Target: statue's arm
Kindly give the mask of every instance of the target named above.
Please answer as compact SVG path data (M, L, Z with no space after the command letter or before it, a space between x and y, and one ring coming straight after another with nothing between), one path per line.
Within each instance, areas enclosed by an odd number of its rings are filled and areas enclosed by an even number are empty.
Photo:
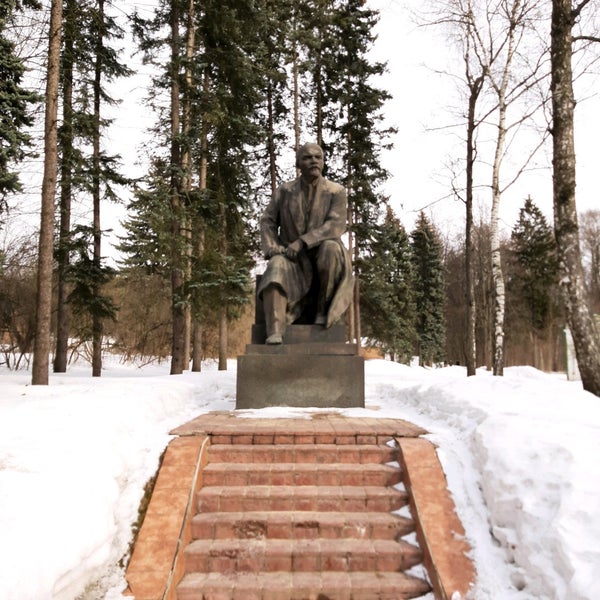
M261 243L261 248L266 259L270 258L274 255L283 253L285 249L279 237L280 203L281 205L281 192L278 188L260 219Z
M301 237L307 248L311 248L328 239L338 239L345 233L347 220L347 199L345 190L342 186L337 185L331 196L331 203L324 220L323 224L305 233Z

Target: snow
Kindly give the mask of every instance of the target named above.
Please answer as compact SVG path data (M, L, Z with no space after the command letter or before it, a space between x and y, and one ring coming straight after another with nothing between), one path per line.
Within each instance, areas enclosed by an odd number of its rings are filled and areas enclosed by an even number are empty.
M600 596L600 471L600 399L583 391L580 382L567 381L564 374L546 374L529 367L510 367L500 379L483 370L469 379L462 367L426 369L377 360L366 362L366 409L344 409L344 415L404 418L425 428L436 447L471 548L479 579L469 597L478 600L597 600ZM0 371L0 597L4 600L118 600L126 583L120 560L126 555L144 486L156 470L161 453L170 440L169 430L205 412L235 408L235 360L226 372L208 363L202 372L169 377L167 364L135 367L106 359L102 378L91 378L89 365L72 367L68 374L50 375L50 386L30 386L30 373ZM307 417L311 409L274 408L243 412L243 416Z

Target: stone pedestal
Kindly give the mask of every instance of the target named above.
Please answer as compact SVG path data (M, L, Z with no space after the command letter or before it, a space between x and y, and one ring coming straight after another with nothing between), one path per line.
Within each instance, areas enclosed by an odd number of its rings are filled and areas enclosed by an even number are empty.
M261 408L273 406L310 407L330 408L364 407L364 358L358 355L356 344L345 344L345 326L337 325L328 329L312 325L288 325L282 345L264 345L265 334L263 324L253 326L252 343L247 345L245 354L238 357L236 401L236 409Z

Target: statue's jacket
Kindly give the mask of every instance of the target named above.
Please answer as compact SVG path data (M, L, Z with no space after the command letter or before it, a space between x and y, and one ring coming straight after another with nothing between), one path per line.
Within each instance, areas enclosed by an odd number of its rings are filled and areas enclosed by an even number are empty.
M350 255L341 238L346 231L347 209L347 201L345 189L339 184L320 177L317 183L310 213L306 215L303 206L302 178L282 184L276 191L260 220L262 251L267 256L271 249L281 246L286 246L300 238L305 242L305 249L299 253L297 260L293 261L281 255L270 261L267 270L261 280L258 291L259 295L270 284L275 283L283 288L288 298L288 312L287 319L289 324L299 317L302 307L301 302L308 292L315 274L307 252L316 247L326 240L335 240L342 248L344 260L342 278L331 302L327 317L327 326L330 326L340 318L352 300L353 288L353 279Z

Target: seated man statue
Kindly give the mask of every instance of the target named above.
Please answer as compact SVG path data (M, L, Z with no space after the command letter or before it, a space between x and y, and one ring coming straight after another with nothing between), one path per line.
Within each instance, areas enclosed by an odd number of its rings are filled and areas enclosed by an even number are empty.
M278 188L260 221L262 249L269 262L258 288L258 295L263 301L267 333L266 344L282 344L286 324L295 322L303 313L308 304L314 304L314 323L329 327L341 317L352 299L353 281L350 255L340 239L346 230L347 206L346 192L342 186L323 177L324 158L321 146L310 142L299 148L295 162L301 173L299 178L283 184Z

